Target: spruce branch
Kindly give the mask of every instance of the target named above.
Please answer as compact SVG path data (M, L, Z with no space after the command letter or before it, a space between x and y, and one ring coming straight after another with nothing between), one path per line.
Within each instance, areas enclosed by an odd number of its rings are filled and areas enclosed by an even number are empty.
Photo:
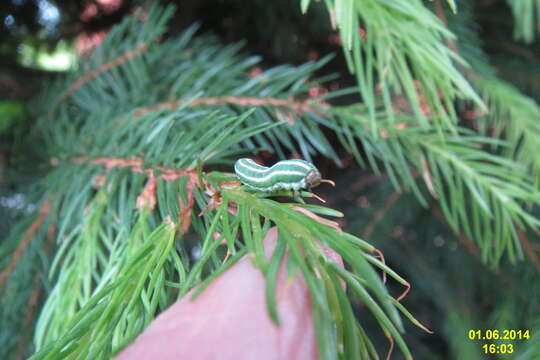
M41 182L58 225L57 248L49 273L54 285L40 316L34 339L39 348L33 359L95 356L108 358L126 346L161 312L181 296L196 296L216 278L247 254L266 276L268 314L279 324L275 295L276 270L285 260L292 273L302 274L310 290L320 358L380 358L365 324L353 315L353 298L366 305L384 334L408 358L412 357L402 335L402 315L423 328L400 303L411 284L385 264L381 251L362 240L341 230L338 223L326 217L342 217L342 212L316 205L277 202L268 194L257 193L240 186L231 173L211 171L214 166L227 169L238 155L269 148L283 158L287 152L301 153L304 158L321 154L340 161L324 130L333 132L360 164L368 163L378 173L384 172L397 189L387 206L410 190L423 202L428 194L434 197L454 231L467 237L469 250L496 265L506 252L512 260L520 255L521 244L533 262L535 252L520 235L519 228L537 228L539 222L526 205L539 203L539 193L525 172L531 163L521 143L530 127L520 124L504 127L510 141L497 141L455 126L454 100L461 98L477 99L453 64L461 61L444 42L453 36L418 2L369 2L361 8L353 1L331 1L343 36L351 45L352 53L346 53L358 76L365 104L334 109L321 102L332 97L357 92L352 88L312 98L309 90L320 84L311 77L329 58L299 66L278 66L253 76L250 70L260 59L237 54L241 45L221 46L213 36L194 36L195 26L178 37L156 42L163 32L167 12L157 7L148 13L146 22L130 19L111 32L102 46L75 71L51 85L52 91L45 91L38 108L44 114L34 130L43 140L43 157L56 165ZM279 229L278 249L269 260L264 257L264 237L273 225ZM392 298L379 272L406 287L401 295ZM324 248L334 249L348 265L340 268L328 258ZM199 257L189 257L190 242L200 246ZM358 18L366 24L364 40L357 33ZM381 99L376 98L376 76L380 76ZM8 282L28 287L28 282L10 277ZM454 318L451 327L462 332L464 325ZM400 97L411 103L404 107L395 106ZM373 225L382 219L383 211L374 214ZM532 149L536 141L530 136L525 149ZM443 289L444 278L432 281ZM460 307L450 303L456 314L462 314ZM11 235L24 240L24 231ZM30 294L24 301L25 306L34 298ZM514 110L520 103L519 99L510 105ZM343 11L352 5L354 12Z
M358 162L362 162L356 142L362 143L368 161L372 168L378 169L377 158L381 161L388 176L397 190L403 185L405 190L411 190L421 202L425 203L425 198L417 184L412 169L416 169L420 173L429 170L426 186L430 192L435 194L448 221L456 233L460 228L481 247L483 260L494 264L498 263L503 253L507 250L511 261L522 257L521 247L515 226L537 229L540 222L525 206L529 203L539 204L540 194L527 174L526 167L503 156L489 153L484 148L493 146L507 148L508 144L499 140L478 136L469 130L459 129L459 136L448 133L441 137L441 133L435 130L426 131L412 119L403 118L407 126L397 127L380 117L379 121L385 130L385 136L381 138L372 136L370 130L365 108L356 106L334 110L338 112L337 121L341 122L341 141L351 153L356 154Z
M325 4L331 16L333 26L338 28L343 44L344 53L351 73L355 74L362 99L369 109L370 129L375 136L377 132L376 110L381 102L389 118L394 122L395 114L391 101L392 95L403 94L410 104L415 116L423 126L428 126L428 117L431 123L442 128L453 129L458 120L457 115L453 109L453 102L460 99L472 100L479 108L484 108L483 102L456 65L467 66L466 62L444 42L455 37L425 6L421 1L400 1L394 2L343 0L326 0ZM311 1L301 1L302 11L306 11ZM422 108L422 101L430 111L428 115ZM449 1L450 5L455 12L455 2ZM376 95L376 88L380 89L381 93L380 97Z
M56 272L59 257L64 258L57 284L46 304L37 327L36 342L41 349L32 359L62 358L71 354L96 354L107 357L109 339L100 335L105 332L117 334L113 342L121 345L111 351L118 351L146 326L132 323L127 319L137 319L133 311L144 305L147 316L155 313L157 309L147 292L152 290L155 295L164 291L154 287L173 283L152 272L152 279L160 279L149 283L148 287L127 291L125 287L132 283L132 274L147 274L146 269L156 266L177 267L180 263L172 261L173 253L158 248L164 243L157 237L164 227L158 227L151 235L145 235L149 213L148 206L138 210L139 218L137 225L132 228L129 242L125 237L125 232L120 231L114 240L100 235L99 228L112 223L100 219L111 216L105 206L118 185L110 182L97 193L87 211L86 222L79 230L78 238L65 239L50 272ZM316 327L319 337L319 352L334 359L335 351L334 335L328 332L338 320L327 316L329 308L333 314L340 309L329 307L326 291L337 291L335 286L328 288L321 279L335 276L356 284L347 270L340 270L328 264L321 246L313 244L313 237L337 250L340 255L351 262L356 274L365 280L355 286L363 298L371 304L383 329L387 329L400 348L411 357L397 330L402 327L387 293L368 263L376 266L398 281L409 286L407 282L385 265L367 254L377 252L372 246L338 229L315 213L342 215L338 212L318 206L297 204L283 204L245 192L237 186L232 188L224 173L206 174L208 190L216 183L221 194L220 201L213 213L204 215L206 224L201 256L180 284L179 297L203 281L203 286L240 259L236 252L244 254L243 248L255 255L255 260L262 271L269 271L269 265L262 255L262 241L271 223L277 225L280 233L296 264L301 270L314 296ZM233 257L226 256L223 263L211 261L219 254L218 250L224 239ZM92 267L83 278L70 276L75 269ZM112 167L108 176L114 179L113 172L123 171L120 167ZM78 296L62 297L67 290L78 292ZM348 302L343 293L337 292L341 303ZM159 264L153 260L152 253L161 255ZM351 256L359 250L365 260ZM349 324L346 331L354 331L356 325ZM107 252L100 255L99 247L107 248ZM171 223L170 217L165 217L165 224ZM144 275L137 283L145 283ZM277 320L278 314L270 307ZM154 252L148 246L158 247ZM96 283L91 287L90 277ZM139 303L148 296L148 302ZM366 336L361 342L370 342ZM236 211L229 211L232 204ZM63 302L61 306L54 304L59 301ZM256 221L261 216L265 221ZM128 306L117 307L122 303Z
M175 225L167 219L150 234L141 231L145 227L144 220L148 213L143 210L140 214L139 223L142 228L136 227L131 235L133 241L123 249L122 259L112 267L106 266L105 275L94 290L95 294L84 303L80 311L64 318L62 322L58 322L68 335L48 344L39 352L34 355L31 359L39 359L43 358L60 359L70 355L91 354L96 357L111 358L111 346L122 344L134 338L153 318L164 284L164 267L173 248L173 241L175 237ZM43 314L37 329L38 343L43 336L50 339L57 338L54 334L44 334ZM139 320L132 321L134 317Z
M2 282L0 286L3 295L0 301L0 321L3 325L3 331L0 340L2 347L1 356L8 358L8 356L23 358L31 347L28 341L35 325L36 303L43 289L49 284L43 277L43 273L47 271L48 264L44 261L50 254L55 234L55 228L50 209L50 201L45 201L39 210L34 212L14 226L9 234L2 243L0 249L2 261Z
M100 66L86 75L79 79L74 82L60 97L60 101L64 101L68 97L86 83L92 80L101 74L110 70L115 67L120 65L143 53L147 50L149 45L144 43L134 50L131 50L115 59L108 62Z
M23 255L26 249L48 215L49 214L50 206L48 201L45 201L41 206L38 213L38 217L34 221L29 227L24 236L15 250L12 255L10 263L7 266L0 274L0 288L6 280L11 274L16 267L19 261Z
M166 130L170 131L176 127L173 123L174 113L180 114L193 107L213 106L231 114L239 114L238 106L257 106L253 116L246 123L252 124L277 121L275 113L279 114L285 106L292 110L286 115L288 126L277 126L270 130L258 133L253 139L245 140L244 145L253 150L259 149L258 144L267 149L271 149L283 156L282 145L294 152L299 152L308 160L311 154L322 153L340 161L319 127L326 127L338 135L360 164L363 160L352 138L355 130L341 120L342 114L337 114L335 120L327 107L321 107L315 103L318 99L304 101L294 100L302 97L302 90L306 88L305 70L314 69L324 63L308 64L295 71L285 67L265 71L250 79L246 69L254 63L254 58L244 59L231 57L237 49L234 45L218 55L211 57L192 50L198 48L196 39L189 38L195 30L191 29L181 37L181 45L190 49L183 58L191 65L187 69L182 62L178 64L180 78L173 83L162 80L159 87L168 89L168 97L176 97L176 100L158 101L127 112L133 115L130 121L123 121L119 124L104 123L104 130L116 132L118 140L134 126L141 129L139 139L133 135L131 156L145 151L143 144ZM385 120L389 115L385 112L377 112L377 134L361 144L366 148L369 165L377 171L379 166L369 149L375 146L378 159L382 159L389 177L397 189L404 184L404 190L412 190L421 202L425 202L424 196L417 185L414 173L409 168L412 163L422 177L431 195L436 197L447 192L446 188L435 189L432 166L422 154L426 150L416 144L408 148L405 142L388 139L399 133L408 136L407 127L426 126L417 120L403 119L403 114L396 112L393 120ZM230 65L227 73L249 82L242 86L229 86L232 82L222 77L219 72L226 63ZM196 90L208 94L217 93L216 86L209 87L211 78L214 84L223 84L220 96L201 97L199 93L189 96ZM450 201L452 209L457 209L460 197L451 196L445 200L444 195L441 201ZM158 154L162 148L170 148L170 155L175 152L168 141L150 153ZM475 237L488 238L490 225L477 232ZM477 184L466 180L466 185L473 195L478 193ZM474 196L473 200L485 211L486 200L479 196ZM367 105L357 116L369 119L371 111ZM145 130L157 120L160 124L150 134ZM169 161L168 166L186 167L185 163ZM172 116L167 120L157 118L165 112ZM201 61L206 66L198 69L193 60ZM275 94L277 88L283 92L279 97L268 97ZM443 171L438 175L444 178L453 176ZM510 204L502 207L514 207L514 211L520 205ZM373 130L370 119L368 128L362 125L363 129ZM470 228L469 220L459 223ZM455 229L458 224L455 219L450 219ZM376 141L376 135L389 141ZM459 171L469 171L467 167L460 166ZM502 204L504 199L499 197L497 201ZM534 221L528 217L529 223L534 225ZM426 98L422 88L421 98ZM442 184L452 184L443 179ZM355 136L366 139L364 134ZM116 151L109 147L110 154ZM449 132L460 131L453 128ZM156 64L160 69L164 65ZM125 113L116 116L125 117ZM294 144L299 143L299 150ZM482 166L479 161L475 166ZM190 85L189 91L184 87ZM231 95L223 96L223 92ZM87 132L95 132L94 128ZM193 160L189 166L194 166ZM452 186L447 189L453 191Z
M443 321L447 330L465 333L470 329L487 324L499 328L499 326L514 327L528 317L533 321L526 321L526 328L531 329L531 339L523 343L529 344L532 339L532 331L536 331L537 325L535 320L539 305L537 301L531 301L530 294L538 289L532 278L538 277L536 271L530 266L514 266L503 269L484 268L477 257L470 257L463 251L457 249L456 259L449 258L441 252L433 251L433 247L429 249L430 256L422 256L414 246L403 237L399 242L401 246L389 253L404 252L412 269L410 274L414 284L419 283L419 277L428 280L421 285L425 290L435 294L434 299L435 306L440 309L449 309ZM498 310L505 313L504 317L507 321L501 321L502 317L498 319L486 319L485 315L477 314L474 310L477 305L477 297L485 291L481 288L487 284L494 284L489 287L491 302ZM472 356L478 351L478 347L468 347L469 339L454 338L451 348L453 357ZM516 356L520 356L523 350L523 359L530 359L531 350L535 348L535 344L531 347L527 345L516 349ZM476 276L464 277L462 272L464 267L474 272ZM433 270L433 263L439 268L445 269L443 273ZM463 324L463 319L468 319L469 323ZM508 293L516 295L509 299ZM477 266L472 266L471 259ZM456 297L457 291L462 296ZM522 279L527 285L523 287ZM464 347L460 346L463 341Z
M540 108L535 100L523 94L515 87L509 83L499 78L495 70L491 66L487 57L481 49L482 45L476 30L471 28L473 23L470 4L463 4L461 15L447 18L438 1L436 3L437 14L441 20L457 33L459 40L459 49L454 42L455 49L473 65L465 73L484 100L486 108L475 108L464 115L465 120L474 121L475 127L480 134L493 137L499 137L505 139L510 146L499 149L504 157L512 159L529 168L532 172L535 186L539 184L540 172L540 165L536 156L531 156L539 145L540 128L535 120L540 116ZM519 7L525 2L518 1L513 4ZM531 12L523 12L523 17L530 16Z
M513 86L501 80L493 78L479 78L475 81L488 101L490 111L485 117L477 121L481 133L486 134L489 130L496 136L504 138L512 145L502 149L504 156L513 159L526 166L530 169L535 185L540 184L540 159L536 156L532 156L540 145L540 126L536 120L540 117L540 108L534 100L522 94Z
M371 252L376 251L373 247L328 225L326 221L320 221L314 216L300 216L295 212L296 206L289 207L282 204L264 199L258 199L247 193L243 193L238 189L224 190L225 204L234 201L237 205L241 223L258 224L257 217L262 216L278 226L280 233L284 235L295 262L299 262L299 266L312 292L316 296L313 300L315 316L322 316L316 322L316 327L318 334L328 331L322 327L327 320L322 314L317 315L318 311L326 312L328 304L324 294L330 290L322 291L314 278L306 265L315 266L317 277L323 279L327 276L336 276L346 281L356 288L355 294L370 306L375 316L379 320L384 331L388 331L406 356L410 357L409 351L396 331L402 327L401 323L395 316L394 309L387 303L389 295L381 292L381 280L365 266L372 261L390 276L395 277L402 283L408 284L384 265L365 255L365 264L357 257L353 257L350 249L346 242L342 242L337 238L345 235L347 239L361 248ZM375 304L375 300L365 291L364 287L355 281L350 273L326 261L328 267L325 271L316 265L318 261L309 258L322 250L312 242L313 238L318 239L337 252L355 269L354 273L361 277L364 285L374 292L375 298L382 302L381 307ZM261 234L256 226L252 231L244 224L240 225L249 252L255 252L256 263L264 269L268 266L265 262L258 244ZM332 337L319 338L319 353L331 358L335 355L329 350L335 347L331 338L336 335L328 334ZM228 238L229 230L221 235ZM270 314L275 313L275 309L270 309ZM296 242L291 238L295 233ZM316 252L310 256L311 250ZM319 256L319 261L325 258ZM307 209L299 213L304 214ZM302 252L298 246L303 247ZM302 264L308 260L308 264ZM324 321L318 325L318 321ZM348 329L354 329L354 325Z

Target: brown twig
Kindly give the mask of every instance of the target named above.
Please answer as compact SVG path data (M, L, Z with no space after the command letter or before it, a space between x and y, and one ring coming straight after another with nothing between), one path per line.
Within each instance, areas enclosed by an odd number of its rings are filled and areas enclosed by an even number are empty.
M142 168L143 160L139 158L128 159L100 157L90 161L86 158L80 157L72 160L76 163L85 163L103 165L107 171L117 167L132 167L131 171L135 173L144 173L148 174L148 180L143 192L137 197L137 208L140 209L146 206L151 212L155 207L157 186L156 177L160 178L166 181L172 181L185 176L189 176L186 184L187 204L185 204L181 196L178 197L180 209L178 213L179 228L180 234L185 234L190 229L192 209L194 205L194 187L200 187L198 175L196 169L180 170L161 167ZM154 175L155 170L159 171L159 174Z
M394 340L391 334L387 333L386 336L389 342L389 348L387 354L385 358L385 360L390 360L391 356L393 352L394 346Z
M479 258L480 254L479 248L463 233L461 232L457 234L460 241L467 249L468 251L476 257ZM439 206L433 203L430 208L432 213L434 214L437 219L444 223L448 225L448 223Z
M33 289L28 302L27 309L22 329L22 334L18 341L17 354L15 358L19 360L24 360L24 351L28 342L28 338L32 333L31 327L36 314L38 300L42 290L42 287L39 280L42 274L38 272L34 277L33 285ZM56 227L54 224L49 224L47 231L47 240L44 245L44 250L47 255L51 253L55 239Z
M379 210L375 212L371 220L365 228L363 233L362 238L366 239L370 237L374 230L374 228L384 217L386 213L396 202L402 194L401 190L394 193L388 197L385 203Z
M536 253L536 249L535 249L533 244L531 244L527 237L525 233L516 226L515 227L515 228L521 243L524 249L531 261L535 267L538 273L540 273L540 261L537 256Z
M411 286L409 282L404 283L406 284L402 284L406 287L405 288L403 291L396 299L399 302L405 298L410 291L411 290Z
M480 252L477 246L463 233L459 233L458 237L460 241L475 258L479 261L481 261L480 256ZM513 281L511 277L506 274L498 269L492 268L488 268L490 272L491 272L501 278L505 283L510 288L516 291L517 288ZM438 206L432 204L431 210L440 221L444 223L448 224L442 212ZM523 292L519 291L519 295L525 300L530 299ZM540 311L540 305L536 308Z
M448 23L444 10L443 5L442 5L440 0L435 0L435 12L437 16L446 27ZM453 40L448 40L447 43L450 48L457 54L459 54L459 49L458 51L457 43Z
M459 233L458 236L459 240L475 258L479 261L481 261L480 256L480 251L476 245L463 233ZM489 271L496 275L502 279L511 287L515 289L516 287L511 278L504 273L499 270L500 269L489 268ZM448 225L448 223L443 215L441 209L437 205L433 204L431 208L432 213L435 214L435 217L444 223Z
M180 208L177 215L179 224L180 234L184 234L187 233L190 227L192 216L192 210L195 203L194 194L194 189L198 184L198 182L190 181L194 178L190 178L190 179L186 184L186 205L180 195L178 195L179 205Z
M381 262L386 265L385 256L384 258L384 253L380 250L374 247L372 251L373 252L376 254L375 257L380 259ZM383 283L386 283L387 278L386 271L383 270L382 273L382 277ZM398 299L399 302L402 297L401 298L401 295ZM410 285L409 288L410 290ZM403 296L404 298L404 295Z
M23 328L27 330L22 332L18 343L17 350L17 354L15 358L19 360L24 360L24 352L29 336L32 332L28 328L32 323L33 321L38 300L41 293L41 287L39 284L39 275L34 276L34 283L32 291L28 302L26 314L24 319Z
M526 67L523 72L516 71L512 71L505 69L500 68L498 67L497 69L505 78L517 80L514 78L519 77L519 81L527 83L531 86L540 86L540 79L533 77L530 76L530 69L528 72Z
M185 176L189 176L191 180L196 182L198 185L198 178L196 169L181 170L161 167L142 168L143 160L139 158L126 159L124 158L116 158L100 157L93 160L89 160L84 157L73 158L74 162L79 164L87 162L90 164L103 165L106 169L108 171L116 167L131 167L133 173L142 173L153 174L156 169L161 173L156 176L166 181L172 181Z
M351 192L357 192L361 191L366 187L370 185L374 184L386 177L386 174L368 174L370 175L365 175L361 180L351 185L350 186L348 191Z
M111 69L124 63L143 53L147 50L149 46L147 43L144 43L137 48L124 54L100 66L86 75L82 77L77 80L64 92L60 98L60 103L66 99L83 85L88 82L92 80L101 74L110 70Z
M136 208L139 209L147 208L151 213L154 209L157 201L156 198L157 187L157 183L153 174L154 173L150 171L147 182L141 194L137 197L136 204Z
M422 274L431 282L433 287L437 289L447 308L451 307L451 303L455 300L449 296L445 288L441 286L441 282L433 278L432 273L429 266L423 261L421 257L416 254L416 251L412 251L407 241L403 237L399 237L399 242L404 249L406 249L409 255L418 266L423 270ZM517 293L523 301L528 302L530 301L530 296L522 291L522 289L516 286L511 277L498 269L488 268L491 273L499 277L504 284L508 289L508 291ZM435 216L442 222L447 223L439 208L439 216ZM480 262L479 253L475 253L468 249ZM464 239L466 239L478 250L471 240L467 239L463 234ZM540 312L540 304L535 308ZM432 207L432 212L436 209Z
M15 250L12 257L11 261L7 267L4 271L0 273L0 286L7 279L15 268L18 262L23 255L25 250L28 246L31 240L36 233L47 216L50 209L49 202L45 201L41 207L39 211L39 215L37 219L31 224L22 240L19 245Z
M223 97L205 98L194 99L186 105L189 107L194 107L202 105L227 105L232 104L242 106L272 106L292 109L296 111L307 112L317 112L318 110L310 106L310 102L305 101L289 100L273 98L238 97L228 96L221 96ZM169 101L147 107L143 107L137 110L134 115L136 117L164 108L168 108L172 110L180 106L185 103L186 99L179 99L181 100Z

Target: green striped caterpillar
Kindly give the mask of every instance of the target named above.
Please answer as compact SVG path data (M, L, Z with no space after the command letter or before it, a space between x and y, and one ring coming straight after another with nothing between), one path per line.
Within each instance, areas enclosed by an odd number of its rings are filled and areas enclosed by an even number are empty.
M317 168L312 164L304 160L294 159L281 161L275 164L271 167L267 167L260 165L248 158L242 158L237 161L234 167L237 178L244 184L252 189L267 192L271 192L279 190L292 190L297 191L303 189L308 189L317 186L322 182L327 182L333 184L332 180L321 179L321 175Z

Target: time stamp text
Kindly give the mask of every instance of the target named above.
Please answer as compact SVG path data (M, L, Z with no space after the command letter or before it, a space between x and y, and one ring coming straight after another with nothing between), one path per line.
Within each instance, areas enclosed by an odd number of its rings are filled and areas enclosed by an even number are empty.
M502 330L492 329L482 330L472 329L468 331L468 339L482 342L481 348L485 354L512 354L515 350L515 341L525 341L530 339L531 335L530 330L525 330L503 329Z

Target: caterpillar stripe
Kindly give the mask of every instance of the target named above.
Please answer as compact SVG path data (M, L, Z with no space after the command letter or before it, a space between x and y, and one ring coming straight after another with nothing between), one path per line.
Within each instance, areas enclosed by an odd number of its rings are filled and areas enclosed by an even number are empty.
M296 190L312 188L319 185L321 181L321 175L317 168L312 164L304 160L292 159L294 160L284 160L277 163L271 167L262 166L247 158L241 158L235 164L235 172L239 180L244 184L250 188L261 191L270 192L280 190Z

